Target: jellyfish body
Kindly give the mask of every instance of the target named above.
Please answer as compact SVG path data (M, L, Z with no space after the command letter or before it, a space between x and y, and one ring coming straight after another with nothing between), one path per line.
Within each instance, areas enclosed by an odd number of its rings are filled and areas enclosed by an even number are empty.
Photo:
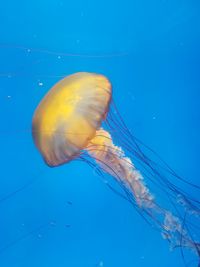
M34 116L32 129L34 140L43 157L47 164L51 166L57 166L67 162L78 156L81 150L85 148L90 140L95 136L96 131L100 126L103 119L106 115L111 97L111 86L108 80L104 76L95 74L85 73L77 73L62 80L54 86L44 98L36 110Z
M78 157L83 158L87 154L100 166L101 170L109 174L117 180L126 193L126 198L139 210L152 221L161 232L163 237L169 241L173 247L187 247L192 249L199 253L199 243L193 239L185 219L183 220L179 214L174 216L172 213L158 204L146 184L143 176L137 169L131 159L125 155L123 149L115 145L109 132L102 128L102 122L106 120L109 126L113 120L107 121L107 116L112 96L111 84L105 76L97 74L84 72L71 75L58 82L47 94L43 99L36 110L33 119L33 138L37 147L42 155L46 163L50 166L57 166L67 162ZM137 158L142 160L150 170L159 177L158 173L154 169L152 163L142 152L135 142L135 150L129 146L126 147L133 151ZM124 136L122 134L125 127L122 120L120 127L120 139L123 140L125 145L130 135L128 131ZM168 186L175 196L182 195L185 200L185 195L180 192L167 181L164 185ZM109 128L113 129L115 125Z

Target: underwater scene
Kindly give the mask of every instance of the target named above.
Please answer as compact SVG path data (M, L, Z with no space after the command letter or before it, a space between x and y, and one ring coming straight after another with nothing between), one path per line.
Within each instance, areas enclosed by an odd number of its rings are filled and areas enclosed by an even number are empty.
M0 158L1 165L0 184L0 267L200 267L200 141L200 2L195 0L186 1L182 0L118 0L86 1L51 0L19 1L9 0L1 3L0 14Z

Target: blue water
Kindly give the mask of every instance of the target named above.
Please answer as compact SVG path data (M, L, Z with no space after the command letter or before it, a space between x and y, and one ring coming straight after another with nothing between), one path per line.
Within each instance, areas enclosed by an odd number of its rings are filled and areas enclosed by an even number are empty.
M132 206L108 189L102 181L88 165L80 162L74 162L52 170L45 165L33 143L31 135L31 124L33 112L41 99L54 83L58 81L62 76L81 71L97 72L106 75L112 81L114 98L121 113L128 126L140 139L151 147L163 158L182 176L199 185L200 115L199 103L200 95L200 15L200 1L169 0L79 1L1 1L0 16L0 155L1 168L0 191L0 267L122 267L144 267L148 266L161 267L184 267L182 258L179 250L170 251L168 243L161 238L160 234L149 227L135 211ZM194 254L188 254L187 262L196 258ZM197 266L197 262L193 262L190 266ZM190 187L189 192L194 193Z

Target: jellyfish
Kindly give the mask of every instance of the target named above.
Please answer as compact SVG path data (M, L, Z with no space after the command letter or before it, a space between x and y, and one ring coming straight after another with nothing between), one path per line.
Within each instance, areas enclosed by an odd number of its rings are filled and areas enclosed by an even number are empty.
M66 77L57 83L44 97L36 109L33 117L32 126L32 132L34 143L48 166L55 167L78 159L87 163L98 170L98 174L102 175L109 174L119 186L121 191L117 190L107 182L106 183L112 190L132 204L136 210L151 226L160 231L163 238L167 240L172 248L187 248L196 252L198 259L200 255L199 232L199 201L177 186L167 177L166 173L181 182L199 191L199 186L190 183L179 176L160 158L160 171L156 166L154 161L147 156L142 147L151 150L132 134L126 125L117 108L112 97L112 87L108 78L100 74L83 72L79 72ZM166 196L167 200L173 208L173 211L162 206L150 189L148 185L149 181L161 189L161 193ZM143 171L140 171L137 165L138 161L142 167ZM120 145L116 144L114 140L119 141Z

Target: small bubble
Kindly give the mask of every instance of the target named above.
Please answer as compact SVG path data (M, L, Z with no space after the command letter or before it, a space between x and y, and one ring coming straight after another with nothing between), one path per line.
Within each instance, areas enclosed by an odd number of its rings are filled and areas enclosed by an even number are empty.
M50 224L52 226L56 226L56 222L55 221L51 221Z
M10 99L11 97L11 95L8 95L7 98Z
M40 234L38 234L38 238L42 238L42 235Z
M155 120L156 118L156 116L153 116L152 119Z
M61 56L60 55L56 58L61 59Z
M76 43L79 44L80 42L79 38L78 40L77 38Z
M27 52L30 53L31 51L31 49L27 49Z
M38 84L39 86L43 86L43 82L39 82Z

